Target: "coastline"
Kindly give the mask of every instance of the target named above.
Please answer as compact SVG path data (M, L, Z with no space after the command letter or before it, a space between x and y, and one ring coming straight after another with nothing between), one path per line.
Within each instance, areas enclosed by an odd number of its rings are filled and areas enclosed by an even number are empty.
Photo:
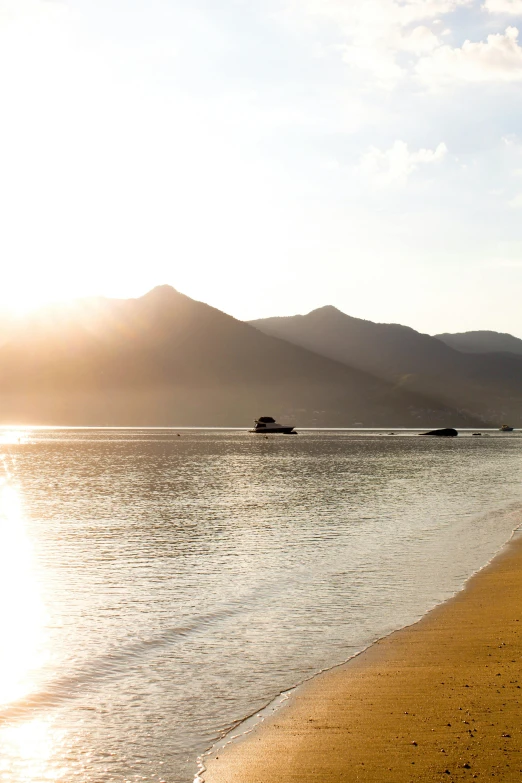
M203 783L260 783L353 781L447 781L496 776L504 780L520 780L522 771L522 692L522 674L518 680L522 653L522 534L515 532L508 543L450 599L434 608L412 625L393 632L343 664L319 674L296 688L277 710L269 710L268 717L239 739L225 738L220 749L205 757L205 771L200 773Z

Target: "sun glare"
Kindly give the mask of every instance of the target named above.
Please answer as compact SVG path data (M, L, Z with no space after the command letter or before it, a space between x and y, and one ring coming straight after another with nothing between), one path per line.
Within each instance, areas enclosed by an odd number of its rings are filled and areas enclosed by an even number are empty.
M0 782L5 783L13 783L13 773L19 783L41 783L45 781L59 781L66 773L66 769L56 761L56 749L63 740L64 732L54 728L52 720L48 718L37 718L25 723L5 727L0 734Z
M14 295L7 300L3 305L3 309L12 315L17 316L23 316L39 308L59 303L68 300L67 296L60 297L55 294L50 293L47 295L43 292L34 291L29 295L25 292L18 295Z
M25 525L19 492L14 484L9 469L8 459L5 455L0 465L0 593L3 597L0 606L0 708L26 696L34 687L34 675L45 660L45 629L46 615L34 571L31 544Z
M22 443L28 438L25 430L3 430L0 442L5 450L0 457L0 593L2 597L0 601L0 783L11 783L15 780L25 783L41 783L45 780L61 781L67 773L57 748L63 744L64 731L55 726L53 717L30 714L27 719L22 719L23 712L12 721L8 716L11 707L23 708L25 698L37 693L39 676L48 656L47 624L48 618L35 568L33 548L29 530L24 516L21 491L16 483L14 469L16 456L10 453L8 445Z
M39 671L46 661L46 614L34 568L32 545L23 512L20 492L12 474L12 457L7 451L0 459L0 594L3 598L0 602L0 714L14 704L23 704L23 699L35 691ZM55 746L59 739L49 719L32 718L28 721L0 722L0 782L11 783L15 778L22 783L40 783L44 780L61 779L61 772L54 767ZM12 430L3 433L3 445L22 442L27 433Z

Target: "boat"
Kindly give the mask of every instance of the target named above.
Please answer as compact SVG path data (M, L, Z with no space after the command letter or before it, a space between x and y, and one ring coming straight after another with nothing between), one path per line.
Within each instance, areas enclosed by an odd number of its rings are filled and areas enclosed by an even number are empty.
M287 425L282 425L276 422L274 418L267 416L263 416L255 420L255 425L254 429L248 431L252 433L269 434L281 433L279 434L297 434L293 426Z
M504 432L511 432L515 429L506 424L503 424L500 429L499 431Z
M419 434L422 436L449 437L454 437L458 436L458 431L453 428L442 428L431 431Z

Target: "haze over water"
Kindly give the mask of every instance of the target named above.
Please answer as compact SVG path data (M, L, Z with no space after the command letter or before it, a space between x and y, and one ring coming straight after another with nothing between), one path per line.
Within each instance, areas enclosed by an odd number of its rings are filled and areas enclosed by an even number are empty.
M345 660L377 638L413 620L453 593L503 545L520 521L522 505L522 437L496 434L488 438L435 439L350 432L303 432L297 437L260 438L238 431L99 430L3 431L0 449L0 780L6 783L161 781L183 783L193 780L199 756L227 729L315 672Z

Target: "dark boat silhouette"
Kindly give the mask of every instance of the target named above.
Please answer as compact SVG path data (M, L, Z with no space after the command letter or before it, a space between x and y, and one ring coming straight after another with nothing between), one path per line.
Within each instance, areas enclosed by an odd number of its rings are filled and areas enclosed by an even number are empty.
M293 426L278 424L272 417L264 416L255 420L255 426L253 430L248 431L252 433L264 434L264 435L272 433L273 434L279 433L280 434L297 434Z
M459 435L456 429L450 428L440 428L442 429L437 429L429 432L419 433L423 436L448 437L454 437Z

